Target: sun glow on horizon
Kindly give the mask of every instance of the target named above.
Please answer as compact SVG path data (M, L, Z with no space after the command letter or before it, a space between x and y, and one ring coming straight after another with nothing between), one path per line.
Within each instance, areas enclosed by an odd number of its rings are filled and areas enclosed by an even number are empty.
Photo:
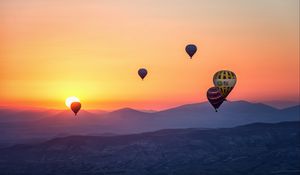
M66 105L69 109L71 105L73 102L80 102L80 101L77 97L73 96L69 97L68 97L65 102Z

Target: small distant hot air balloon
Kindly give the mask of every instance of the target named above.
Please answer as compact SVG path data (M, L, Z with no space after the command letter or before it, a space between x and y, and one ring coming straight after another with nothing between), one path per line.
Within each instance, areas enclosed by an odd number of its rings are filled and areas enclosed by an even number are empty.
M223 70L219 71L214 74L213 81L214 85L219 88L225 100L226 100L226 96L227 97L234 87L236 83L237 79L235 73L231 71L226 70Z
M196 53L197 49L196 45L192 44L188 44L185 48L185 50L192 60L193 55Z
M217 111L217 110L220 106L223 103L224 99L219 88L217 87L212 87L208 89L207 94L207 98L208 100L215 109L216 113Z
M138 71L138 75L140 76L142 80L145 78L148 72L147 71L145 68L140 68Z
M79 102L73 102L70 107L73 112L74 112L75 115L75 117L81 108L81 103Z

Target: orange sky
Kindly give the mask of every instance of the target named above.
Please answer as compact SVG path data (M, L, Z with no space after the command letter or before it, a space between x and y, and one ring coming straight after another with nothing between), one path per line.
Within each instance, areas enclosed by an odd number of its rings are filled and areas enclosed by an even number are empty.
M221 69L227 69L235 72L238 79L237 85L228 98L230 100L246 100L258 102L278 100L287 101L299 101L299 0L228 0L202 0L122 0L118 1L102 0L1 0L0 8L0 106L23 106L55 108L66 108L64 101L68 96L76 96L82 101L84 109L111 109L123 107L131 107L147 109L159 109L182 104L206 101L206 90L212 86L212 77L215 72ZM198 47L198 51L191 61L185 53L184 48L187 43L195 43ZM137 70L141 67L146 67L149 73L145 80L141 81L137 75Z

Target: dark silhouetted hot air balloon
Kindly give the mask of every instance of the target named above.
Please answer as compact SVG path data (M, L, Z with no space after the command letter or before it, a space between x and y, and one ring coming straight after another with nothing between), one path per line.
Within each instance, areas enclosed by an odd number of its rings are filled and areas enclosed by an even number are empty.
M208 100L215 109L216 113L217 111L217 110L220 106L223 103L224 99L219 88L217 87L212 87L208 89L207 94L207 98Z
M219 71L214 74L213 81L214 85L219 88L225 100L226 100L226 96L227 97L234 87L236 83L237 79L235 73L231 71L226 70L223 70Z
M73 102L70 107L73 112L74 112L75 115L75 117L81 108L81 103L79 102Z
M196 45L192 44L188 44L185 48L185 50L190 57L191 59L195 53L196 53L197 49Z
M145 78L148 72L147 71L145 68L140 68L138 71L138 75L140 76L142 80Z

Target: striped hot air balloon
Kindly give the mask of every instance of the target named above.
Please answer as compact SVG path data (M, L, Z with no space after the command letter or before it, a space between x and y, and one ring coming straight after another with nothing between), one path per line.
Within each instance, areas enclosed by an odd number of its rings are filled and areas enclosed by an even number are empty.
M214 74L213 81L214 85L220 89L222 96L223 96L225 100L226 98L227 97L234 87L236 83L237 79L235 73L231 71L226 70L223 70L219 71Z
M224 97L223 97L221 92L219 88L217 87L212 87L208 89L207 94L207 98L208 100L215 109L216 113L217 111L217 110L223 102L224 101Z

